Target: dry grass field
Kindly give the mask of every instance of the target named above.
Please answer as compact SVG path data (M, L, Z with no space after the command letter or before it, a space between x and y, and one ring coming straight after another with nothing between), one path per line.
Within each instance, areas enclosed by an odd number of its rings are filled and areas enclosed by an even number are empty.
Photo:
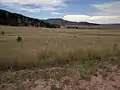
M19 83L28 79L36 80L41 77L45 79L46 80L51 79L59 81L62 77L69 76L76 79L86 78L97 70L103 68L105 68L110 65L115 65L119 66L120 62L120 49L119 51L120 43L120 30L118 29L86 29L48 29L44 28L24 27L16 27L0 26L0 32L4 30L4 35L0 34L0 80L1 88L7 87L1 84L6 83ZM98 89L54 89L55 86L51 86L52 90L100 90ZM17 42L16 39L19 35L23 39L21 42ZM30 89L33 90L50 90L48 89L42 89L38 88L40 89ZM15 90L28 90L27 89L20 89L14 89ZM69 81L65 81L65 83L69 83ZM8 89L2 89L4 90L9 90ZM107 90L105 89L99 89L102 90ZM113 89L116 90L120 90L118 89ZM13 89L9 89L10 90L14 90Z

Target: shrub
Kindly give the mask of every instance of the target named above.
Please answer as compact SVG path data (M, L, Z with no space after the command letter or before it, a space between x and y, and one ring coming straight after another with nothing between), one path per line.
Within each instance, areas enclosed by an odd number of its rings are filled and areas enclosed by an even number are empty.
M22 41L22 37L19 37L19 35L16 39L17 42L21 42Z

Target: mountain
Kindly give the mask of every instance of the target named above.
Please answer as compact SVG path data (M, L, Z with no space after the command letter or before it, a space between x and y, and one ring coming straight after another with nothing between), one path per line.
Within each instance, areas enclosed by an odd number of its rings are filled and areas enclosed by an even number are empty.
M88 28L86 29L91 28L120 28L120 24L119 23L117 24L100 24L85 22L75 22L69 21L59 18L52 19L52 18L46 20L42 20L38 19L25 16L21 14L15 13L10 12L5 10L0 9L0 25L4 25L17 26L28 26L39 27L54 28L58 28L62 27L67 28L72 28L76 29L81 28L86 28L84 29Z
M64 26L69 22L60 18L56 19L58 18L55 19L48 19L44 21L47 22L51 24L57 24L63 26Z
M66 28L79 29L77 28L81 29L79 28L84 29L108 29L115 28L119 29L120 28L120 24L119 23L117 24L100 24L85 22L75 22L69 21L59 18L54 19L50 18L52 19L48 19L44 21L47 22L51 24L57 24Z
M25 16L20 14L14 13L4 10L1 10L0 8L0 24L3 25L18 26L28 26L41 27L54 28L58 28L61 26L56 24L51 24L42 20L37 19Z
M85 22L74 22L65 20L63 19L58 18L54 19L48 19L44 21L47 22L51 24L57 24L62 26L71 25L100 25L98 24Z

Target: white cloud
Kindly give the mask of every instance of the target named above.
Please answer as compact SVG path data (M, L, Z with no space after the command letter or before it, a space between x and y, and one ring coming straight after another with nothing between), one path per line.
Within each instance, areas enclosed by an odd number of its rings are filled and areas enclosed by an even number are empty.
M82 22L87 22L100 23L120 23L120 15L118 16L95 16L81 15L65 15L63 18L63 19L71 21Z
M33 4L46 5L61 5L59 4L64 3L64 0L0 0L0 3L5 4L17 4L15 3L20 4Z
M21 10L32 12L36 12L45 11L55 11L60 9L58 8L51 7L47 7L35 8L25 7L21 7Z
M0 4L7 6L13 9L22 10L33 12L38 12L42 10L45 11L55 11L59 9L64 6L65 6L64 0L0 0ZM32 6L32 5L36 6L35 5L38 7L34 8ZM30 4L31 6L29 6Z
M76 22L83 21L81 22L88 20L89 20L90 16L86 15L65 15L63 19L73 21L78 21Z
M51 12L51 14L56 15L63 15L63 13L57 12Z
M92 4L93 7L99 10L99 14L102 13L100 14L111 15L120 15L120 1L116 1L116 2L105 3L101 4Z
M114 1L116 2L112 2L100 4L92 4L91 6L98 10L98 11L93 13L94 15L93 16L85 15L65 15L63 18L63 19L71 21L82 22L86 22L101 23L120 23L120 1Z

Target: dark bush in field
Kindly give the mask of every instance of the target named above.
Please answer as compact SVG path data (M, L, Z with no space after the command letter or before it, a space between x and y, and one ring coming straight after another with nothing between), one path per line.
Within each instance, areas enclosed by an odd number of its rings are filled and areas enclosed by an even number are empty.
M21 42L22 41L22 37L19 37L19 35L16 39L17 42Z

